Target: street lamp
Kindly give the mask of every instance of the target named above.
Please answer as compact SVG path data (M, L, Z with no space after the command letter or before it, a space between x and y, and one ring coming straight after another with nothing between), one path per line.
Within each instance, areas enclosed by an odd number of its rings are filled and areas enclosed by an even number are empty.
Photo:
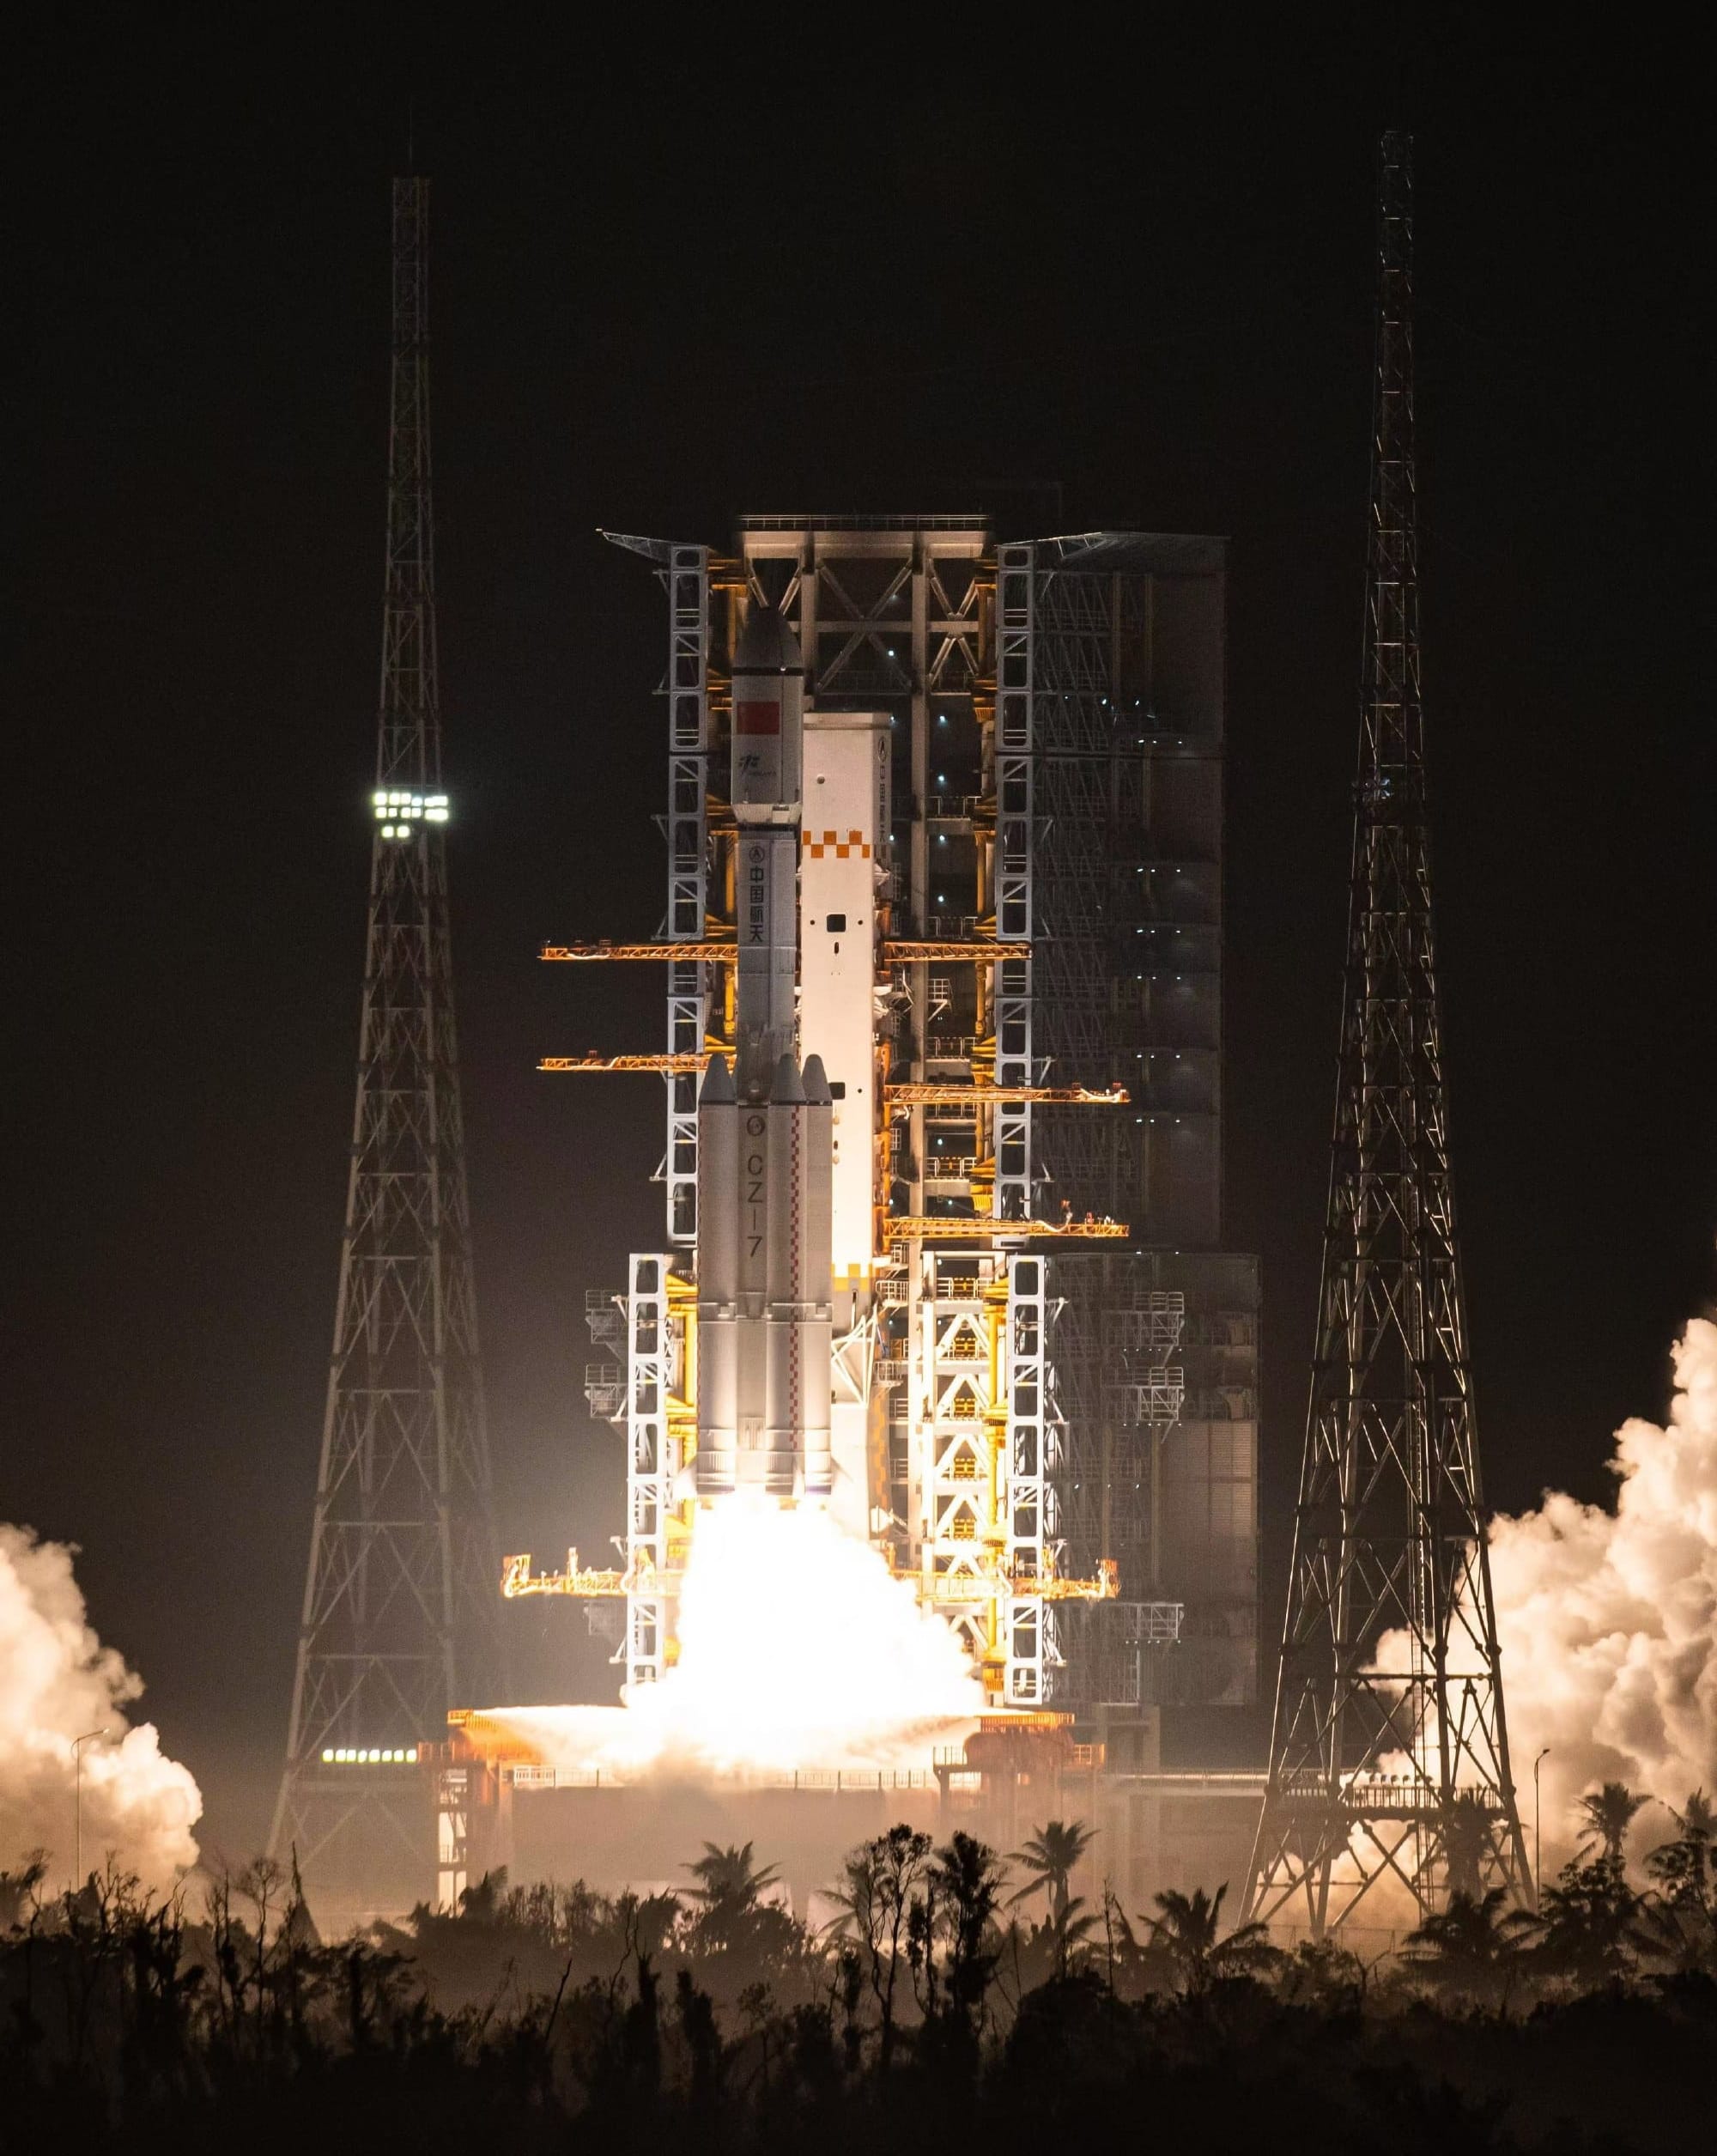
M1550 1753L1551 1747L1545 1746L1536 1757L1533 1764L1534 1794L1534 1902L1536 1906L1541 1890L1541 1815L1539 1773L1542 1759Z
M109 1734L108 1725L76 1737L72 1742L75 1767L75 1868L74 1891L81 1892L82 1885L81 1794L82 1747L88 1742Z

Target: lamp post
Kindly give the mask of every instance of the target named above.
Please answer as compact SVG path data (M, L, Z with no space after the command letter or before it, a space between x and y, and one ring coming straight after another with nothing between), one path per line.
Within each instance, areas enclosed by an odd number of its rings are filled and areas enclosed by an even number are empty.
M1541 1834L1540 1770L1542 1759L1550 1753L1550 1746L1544 1746L1535 1758L1533 1767L1534 1791L1534 1905L1539 1898L1541 1886Z
M81 1794L82 1747L87 1743L108 1734L108 1726L105 1726L76 1737L72 1743L75 1767L75 1866L74 1891L80 1892L82 1885Z

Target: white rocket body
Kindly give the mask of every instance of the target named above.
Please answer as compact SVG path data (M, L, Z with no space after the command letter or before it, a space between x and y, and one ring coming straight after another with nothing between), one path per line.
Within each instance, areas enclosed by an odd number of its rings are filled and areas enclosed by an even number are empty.
M826 1498L830 1493L832 1108L828 1087L816 1056L799 1072L795 1045L804 677L797 641L779 612L758 609L747 622L734 656L731 799L738 829L735 1071L713 1058L699 1097L697 1496L707 1500L748 1487L780 1497Z
M739 1092L767 1090L780 1055L796 1053L797 895L803 788L804 670L797 641L784 618L774 610L754 610L740 635L733 663L731 799L737 823L737 1040Z

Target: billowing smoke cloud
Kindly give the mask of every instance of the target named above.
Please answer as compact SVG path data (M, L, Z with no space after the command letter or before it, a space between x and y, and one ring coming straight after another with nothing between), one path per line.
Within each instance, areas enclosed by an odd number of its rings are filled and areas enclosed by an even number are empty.
M623 1709L548 1708L509 1710L501 1717L561 1768L631 1776L683 1774L743 1779L804 1769L927 1769L935 1746L958 1744L983 1710L983 1693L950 1627L919 1607L912 1583L892 1576L880 1552L844 1532L820 1506L783 1507L742 1492L700 1514L682 1593L679 1659L659 1684L632 1691Z
M1664 1805L1679 1807L1693 1789L1717 1789L1717 1322L1695 1319L1674 1351L1676 1389L1666 1428L1631 1418L1617 1434L1612 1468L1620 1485L1613 1512L1550 1491L1537 1511L1496 1519L1490 1532L1491 1561L1513 1765L1529 1834L1532 1764L1541 1748L1545 1871L1567 1856L1576 1841L1578 1796L1606 1779L1659 1800L1639 1815L1635 1843L1647 1849L1674 1829Z
M82 1747L82 1851L85 1871L104 1867L110 1855L152 1889L163 1890L198 1855L191 1829L203 1810L201 1795L188 1769L162 1755L153 1725L128 1726L123 1710L143 1691L142 1680L89 1628L69 1546L39 1540L32 1531L0 1523L0 1867L13 1868L34 1848L48 1851L50 1891L71 1884L75 1842L73 1739L104 1727L110 1734Z

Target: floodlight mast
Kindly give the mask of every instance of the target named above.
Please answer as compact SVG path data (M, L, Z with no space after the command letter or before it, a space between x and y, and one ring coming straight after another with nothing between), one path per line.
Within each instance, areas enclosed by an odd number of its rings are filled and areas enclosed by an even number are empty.
M1248 1899L1253 1918L1307 1924L1317 1937L1340 1928L1388 1880L1428 1917L1457 1889L1477 1897L1495 1886L1528 1904L1533 1889L1512 1783L1480 1482L1462 1278L1452 1186L1431 906L1419 635L1412 358L1411 138L1392 131L1381 140L1378 217L1380 284L1361 732L1339 1072L1319 1320L1266 1794Z
M446 847L450 799L443 789L431 490L427 277L428 180L397 179L392 190L393 340L385 609L367 953L349 1181L328 1392L284 1775L270 1846L278 1859L294 1855L311 1895L330 1908L407 1909L433 1892L418 1747L443 1739L448 1709L482 1693L501 1676L490 1474L473 1282L453 999Z

